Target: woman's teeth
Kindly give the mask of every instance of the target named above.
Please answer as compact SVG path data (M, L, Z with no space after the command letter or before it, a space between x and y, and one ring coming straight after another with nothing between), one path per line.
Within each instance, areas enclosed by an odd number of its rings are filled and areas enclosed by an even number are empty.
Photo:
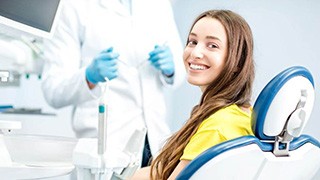
M194 70L203 70L207 69L206 66L193 64L190 64L190 68Z

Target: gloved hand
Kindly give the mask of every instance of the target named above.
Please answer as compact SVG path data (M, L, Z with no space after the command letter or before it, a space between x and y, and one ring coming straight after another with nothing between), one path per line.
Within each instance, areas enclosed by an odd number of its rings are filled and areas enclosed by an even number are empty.
M117 77L117 69L118 71L117 64L117 59L120 55L117 53L113 52L113 47L111 47L101 52L94 58L92 62L86 69L86 77L88 81L94 84L96 84L99 82L105 82L105 77L106 77L110 80L111 80Z
M173 75L174 73L175 68L173 60L173 56L169 47L167 46L162 46L156 45L154 49L154 50L149 53L149 60L154 67L159 70L165 75L168 76L168 77Z

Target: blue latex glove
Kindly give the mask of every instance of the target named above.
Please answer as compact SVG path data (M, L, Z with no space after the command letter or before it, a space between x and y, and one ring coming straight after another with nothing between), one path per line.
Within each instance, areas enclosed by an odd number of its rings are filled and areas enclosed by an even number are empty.
M96 84L99 82L105 82L105 77L106 77L110 80L111 80L117 77L117 69L118 71L117 64L117 59L120 55L117 53L113 52L113 47L111 47L101 52L94 58L92 62L86 69L86 77L88 81L94 84Z
M154 67L159 70L165 75L168 76L168 77L173 75L175 70L175 68L173 60L173 56L169 47L167 46L162 46L156 45L154 49L154 50L149 53L149 60Z

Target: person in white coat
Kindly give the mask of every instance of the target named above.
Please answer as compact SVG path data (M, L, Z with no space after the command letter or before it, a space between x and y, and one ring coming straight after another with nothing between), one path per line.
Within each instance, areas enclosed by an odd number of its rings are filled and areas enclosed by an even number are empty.
M164 94L164 88L178 86L182 83L185 76L181 57L182 51L182 46L178 30L175 23L170 1L165 0L65 0L60 16L60 20L55 31L53 38L44 42L44 51L45 63L43 71L43 76L42 88L45 98L49 104L55 108L59 108L74 105L73 118L73 128L78 138L87 137L97 137L98 115L98 99L102 94L102 84L107 77L109 80L107 129L107 153L122 150L135 130L145 128L147 129L147 138L149 142L152 155L155 156L162 146L167 137L171 135L170 129L166 117L166 108ZM141 155L143 150L143 145L141 145Z

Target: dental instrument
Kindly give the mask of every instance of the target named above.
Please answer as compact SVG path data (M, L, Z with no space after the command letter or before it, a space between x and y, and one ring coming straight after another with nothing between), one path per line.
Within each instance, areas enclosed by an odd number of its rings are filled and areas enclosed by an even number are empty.
M98 124L99 122L98 129L98 153L99 155L103 155L105 153L106 149L106 130L107 112L108 108L107 101L107 96L109 89L109 80L106 76L105 78L106 82L104 84L104 90L102 96L99 101L99 105L98 109L99 115Z
M118 57L118 61L127 67L131 68L129 69L133 69L133 68L138 70L142 67L147 63L149 62L148 59L146 59L142 61L136 66L132 66L128 64L128 63L123 60L119 58ZM163 47L167 46L168 42L169 41L164 41L166 42L162 43L161 47Z
M79 139L79 142L75 148L73 154L73 162L76 167L77 171L77 176L78 180L116 180L127 179L133 175L135 171L139 168L139 148L143 145L146 132L145 128L141 130L136 130L130 138L130 140L126 145L122 152L107 152L113 154L118 154L115 156L107 156L106 152L107 136L107 127L108 101L109 87L110 81L108 78L104 78L106 82L100 84L103 86L101 98L99 99L98 114L98 138L83 138Z
M104 157L106 150L107 131L106 127L107 123L107 112L108 108L107 107L107 103L108 99L107 98L109 87L109 80L106 76L105 78L106 82L104 84L103 82L104 89L102 93L102 96L100 97L98 109L99 114L98 117L98 148L97 152L101 159L101 168L97 175L96 174L96 179L101 179L104 173L105 166L105 162Z

